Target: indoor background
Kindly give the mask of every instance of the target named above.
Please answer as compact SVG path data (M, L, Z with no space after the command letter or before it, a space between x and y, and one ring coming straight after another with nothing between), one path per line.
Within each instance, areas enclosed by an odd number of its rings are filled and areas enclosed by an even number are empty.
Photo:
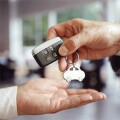
M15 85L19 85L29 80L34 78L45 77L49 78L62 79L62 74L58 68L58 63L56 62L42 69L39 68L39 67L33 58L31 52L34 47L37 46L46 40L46 36L47 34L48 28L56 24L75 18L79 18L98 21L120 22L120 0L0 0L0 88ZM23 116L17 117L12 120L119 120L120 118L120 76L113 72L110 63L109 58L104 58L106 59L90 61L85 60L82 62L81 69L85 70L86 76L82 83L75 81L70 83L70 88L75 88L79 89L84 88L92 88L97 90L102 91L107 94L107 100L94 103L80 107L68 110L66 110L53 114L49 114L34 116Z

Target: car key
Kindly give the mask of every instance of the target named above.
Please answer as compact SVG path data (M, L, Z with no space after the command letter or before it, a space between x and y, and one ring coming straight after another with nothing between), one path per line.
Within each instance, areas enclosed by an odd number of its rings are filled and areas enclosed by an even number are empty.
M85 73L80 69L81 68L76 66L72 66L70 67L64 72L63 76L66 81L69 82L73 80L75 80L82 81L85 77Z
M68 62L67 58L66 61L67 62L69 63L67 64L72 64L68 69L64 71L63 76L64 79L68 82L75 80L81 81L85 78L85 74L84 71L81 70L80 67L75 65L75 64L79 59L79 54L76 52L75 52L77 56L77 61L75 62Z
M61 38L59 37L55 37L57 38L54 38L43 43L38 46L32 50L32 54L34 58L40 67L41 68L46 66L52 63L57 60L61 57L59 53L58 52L59 47L60 47L63 42Z

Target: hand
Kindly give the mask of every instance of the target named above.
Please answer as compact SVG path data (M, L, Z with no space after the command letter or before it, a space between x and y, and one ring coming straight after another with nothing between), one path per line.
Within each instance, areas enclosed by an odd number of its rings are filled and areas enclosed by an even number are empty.
M102 100L106 98L106 96L102 93L98 92L94 90L88 89L66 89L64 88L68 87L68 83L66 81L62 80L58 80L40 79L33 79L22 85L18 86L17 102L17 106L18 114L21 115L28 115L39 114L52 113L60 111L66 109L77 107L83 105L100 100Z
M58 36L62 38L64 41L63 45L60 47L59 52L62 56L66 56L69 55L77 50L80 56L80 59L88 59L90 60L95 59L99 59L116 54L120 49L120 25L118 24L109 23L105 22L100 22L84 20L77 18L79 19L74 19L66 22L64 23L58 24L50 28L48 32L48 36L47 39L50 39ZM64 58L63 58L59 60L59 67L61 71L64 71L66 69L67 65L67 64Z

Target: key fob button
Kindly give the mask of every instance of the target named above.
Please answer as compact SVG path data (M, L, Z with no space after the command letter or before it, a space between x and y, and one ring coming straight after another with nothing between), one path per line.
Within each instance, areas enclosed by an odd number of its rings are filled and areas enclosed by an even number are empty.
M47 49L43 49L45 50L42 50L42 54L45 55L49 54L48 53Z
M52 51L54 51L54 50L53 46L51 46L48 48Z
M52 57L51 56L47 56L46 59L48 62L52 60Z
M60 46L63 42L61 38L57 37L55 38L54 38L43 43L32 50L32 52L33 56L39 65L40 67L44 67L54 62L55 61L56 61L61 57L58 52L58 50Z
M52 46L54 47L57 52L60 47L61 45L58 41L58 43L56 43Z
M58 57L57 53L55 51L53 54L53 57L56 57L54 58Z

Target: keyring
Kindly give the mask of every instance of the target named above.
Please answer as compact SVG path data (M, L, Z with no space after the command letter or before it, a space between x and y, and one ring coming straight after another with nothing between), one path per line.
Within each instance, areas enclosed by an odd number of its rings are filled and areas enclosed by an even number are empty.
M66 55L65 59L68 64L73 64L73 65L79 60L79 56L78 52L74 52L76 53L73 53L73 55L76 54L77 56L77 60L76 61L72 60L75 62L68 62L67 56ZM75 56L73 56L73 57L74 57Z

